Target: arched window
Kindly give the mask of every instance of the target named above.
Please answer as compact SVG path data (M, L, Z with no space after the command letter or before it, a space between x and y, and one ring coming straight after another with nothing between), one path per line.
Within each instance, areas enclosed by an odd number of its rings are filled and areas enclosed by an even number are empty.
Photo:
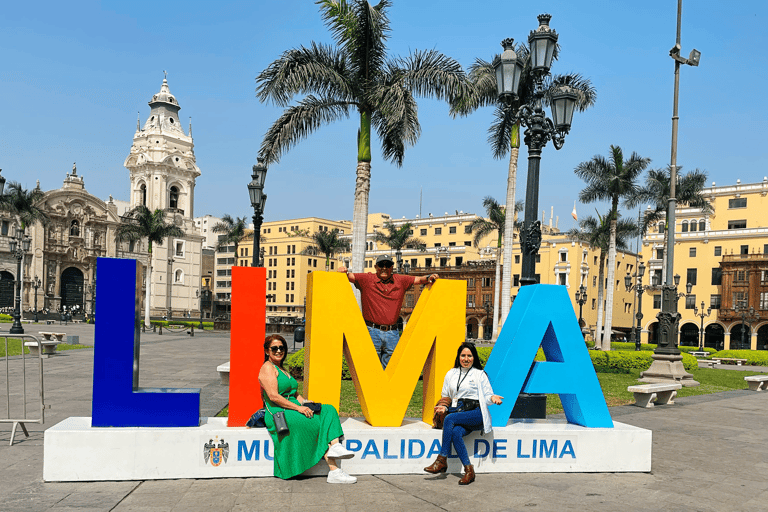
M147 193L147 189L146 184L142 184L140 188L140 197L141 205L146 206Z
M690 231L695 232L693 231L697 231L697 222L696 220L692 220L690 224Z
M69 231L70 236L80 237L80 228L78 220L72 220L70 226L70 233Z
M705 220L700 220L699 223L699 231L705 231L706 229L706 225Z
M128 251L132 253L135 252L135 241L131 240L129 243Z
M172 208L178 208L179 192L179 191L178 187L174 186L172 186L170 190L169 203L169 207Z
M657 226L657 232L659 233L663 233L664 231L664 222L659 222Z
M174 282L177 283L181 283L183 280L183 273L181 269L177 269L175 272L174 277Z
M681 232L688 232L689 225L688 221L683 221L681 225Z

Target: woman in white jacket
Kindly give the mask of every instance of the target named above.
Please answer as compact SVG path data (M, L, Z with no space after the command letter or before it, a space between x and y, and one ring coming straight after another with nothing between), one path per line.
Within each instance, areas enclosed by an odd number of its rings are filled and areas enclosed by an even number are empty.
M443 421L443 433L440 453L434 463L423 469L430 473L441 473L447 471L447 458L452 444L464 467L465 475L459 480L459 485L468 485L475 480L474 468L470 461L463 438L472 431L483 429L484 434L491 431L491 419L487 406L491 404L502 404L503 397L494 394L487 376L482 367L474 344L464 341L458 350L454 368L448 371L445 378L440 400L435 408L436 417L447 414Z

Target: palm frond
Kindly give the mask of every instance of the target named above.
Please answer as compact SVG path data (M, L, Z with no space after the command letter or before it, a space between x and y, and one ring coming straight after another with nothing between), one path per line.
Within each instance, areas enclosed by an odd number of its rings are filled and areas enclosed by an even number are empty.
M492 149L494 158L499 159L503 158L509 153L512 130L516 120L514 109L506 105L498 104L495 109L494 116L494 120L488 130L488 142Z
M406 87L415 95L425 97L432 97L450 102L457 98L469 95L472 91L472 87L459 63L455 60L435 50L415 51L407 58L398 59L397 64L404 74Z

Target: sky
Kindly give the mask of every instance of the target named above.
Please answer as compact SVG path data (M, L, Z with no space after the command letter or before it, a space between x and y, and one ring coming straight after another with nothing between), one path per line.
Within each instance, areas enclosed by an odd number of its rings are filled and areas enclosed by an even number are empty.
M313 1L169 2L9 2L0 18L0 167L5 178L32 188L38 179L44 191L59 188L75 161L88 191L100 198L129 199L129 175L122 163L129 154L138 114L143 125L149 114L148 100L159 90L166 70L170 89L182 107L179 115L185 129L191 116L197 163L202 173L196 183L194 216L252 216L247 187L263 135L283 110L278 106L260 103L255 94L255 77L286 50L314 42L333 43ZM479 4L456 0L437 2L394 0L388 14L392 30L387 46L391 57L406 56L415 50L437 49L467 68L477 58L488 60L501 51L500 40L510 37L521 43L538 24L535 16L544 12L552 15L550 26L559 34L560 56L551 69L557 73L578 72L591 80L598 94L595 107L577 114L561 151L549 143L542 153L539 209L559 217L561 230L574 227L570 214L583 183L572 169L615 145L652 160L651 167L662 168L670 164L674 77L674 61L668 56L676 37L677 1L669 0L592 2L540 1L521 3L487 0ZM682 9L682 56L697 48L702 54L700 67L681 66L680 79L678 164L684 172L698 167L719 185L759 182L768 172L766 112L758 84L768 83L768 1L685 1ZM419 97L420 140L406 151L402 168L385 161L374 134L369 212L385 212L396 218L460 211L483 214L482 199L489 195L504 203L509 159L494 160L486 137L493 110L484 108L464 118L452 119L446 103ZM352 219L358 116L320 128L270 166L265 185L267 221L314 216L336 220ZM516 198L525 197L527 150L521 147ZM607 206L578 204L580 218Z

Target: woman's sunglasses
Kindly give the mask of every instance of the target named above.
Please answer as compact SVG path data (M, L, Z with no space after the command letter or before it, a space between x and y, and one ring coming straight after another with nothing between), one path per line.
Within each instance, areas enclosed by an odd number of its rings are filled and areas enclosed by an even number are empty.
M279 352L284 352L285 350L285 349L282 345L280 346L271 346L270 349L273 354L275 354Z

